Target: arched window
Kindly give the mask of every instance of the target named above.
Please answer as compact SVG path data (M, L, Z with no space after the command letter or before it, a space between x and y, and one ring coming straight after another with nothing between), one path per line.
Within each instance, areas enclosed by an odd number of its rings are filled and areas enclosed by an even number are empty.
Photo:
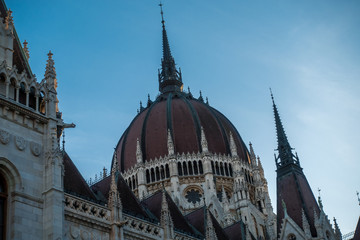
M23 82L22 82L21 81L19 92L19 103L24 104L25 106L26 102L26 98L25 85Z
M217 161L215 164L216 174L219 175L220 175L219 166Z
M288 240L296 240L296 236L293 234L289 234L287 237Z
M183 174L181 162L178 162L178 172L179 176L182 176Z
M224 163L220 162L220 173L223 177L224 175L224 169L223 164Z
M39 102L39 109L40 113L45 114L46 112L46 107L45 96L44 92L41 91L40 93Z
M170 173L168 164L166 164L165 167L165 172L166 178L169 178L170 177Z
M203 166L201 161L198 161L199 170L200 174L203 174Z
M146 171L146 179L147 183L150 183L150 174L148 168Z
M29 107L30 107L35 110L36 110L36 101L35 88L33 87L30 88L29 97Z
M132 184L134 190L136 187L135 181L135 177L133 175L132 180Z
M228 166L226 162L224 165L225 173L226 176L229 176Z
M151 182L154 182L155 180L155 172L153 168L151 168Z
M0 95L6 96L6 82L5 84L6 79L4 74L1 74L0 77Z
M5 239L6 233L6 217L7 213L6 208L7 210L7 199L8 191L6 182L4 178L0 175L0 239Z
M10 81L9 90L9 98L15 101L16 99L16 81L13 77Z
M128 179L130 189L132 189L132 182L130 177L129 180Z
M190 161L189 160L188 165L189 175L193 175L193 171L192 162Z
M183 162L183 173L185 176L188 175L187 167L186 162Z
M193 161L194 174L197 175L198 175L198 169L197 162L195 161Z
M160 172L161 180L165 178L165 172L163 164L160 168Z
M233 174L233 173L231 164L229 164L229 173L232 178Z
M159 167L156 167L155 173L156 179L156 181L159 181L160 180L160 176Z

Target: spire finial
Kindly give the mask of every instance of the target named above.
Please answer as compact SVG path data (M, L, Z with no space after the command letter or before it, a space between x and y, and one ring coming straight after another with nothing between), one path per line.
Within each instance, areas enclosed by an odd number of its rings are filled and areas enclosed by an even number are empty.
M278 147L276 150L278 151L278 157L275 157L276 161L277 168L290 164L294 164L300 167L299 159L298 158L296 154L293 154L292 149L289 143L283 126L281 121L277 107L275 103L272 91L270 90L273 105L273 109L275 121L277 135Z
M359 192L358 191L356 192L359 204L360 206L360 201Z
M182 81L181 72L176 69L175 61L171 54L170 47L165 27L165 23L163 13L163 7L162 9L163 4L160 2L159 7L160 5L161 14L162 22L161 20L162 26L162 35L163 49L162 68L160 72L159 70L159 89L161 93L173 91L182 91L182 87L183 87Z
M163 8L162 10L163 3L162 5L161 0L159 5L161 10L161 15L162 21L161 21L163 28L165 28L165 24L163 23L165 23L163 15Z

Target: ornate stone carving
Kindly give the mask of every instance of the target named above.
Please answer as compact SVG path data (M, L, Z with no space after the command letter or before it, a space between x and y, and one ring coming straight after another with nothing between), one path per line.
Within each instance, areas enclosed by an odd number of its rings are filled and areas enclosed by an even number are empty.
M26 147L26 142L24 138L19 136L15 136L15 144L20 151L23 151Z
M8 132L4 130L0 130L0 139L1 143L5 144L5 145L9 143L10 141L10 136L11 136Z
M31 152L32 152L34 156L39 156L41 154L42 150L41 145L37 143L33 142L31 142L30 145Z
M111 220L110 219L110 211L105 207L87 201L67 194L65 196L65 210L82 214L99 219L107 221Z

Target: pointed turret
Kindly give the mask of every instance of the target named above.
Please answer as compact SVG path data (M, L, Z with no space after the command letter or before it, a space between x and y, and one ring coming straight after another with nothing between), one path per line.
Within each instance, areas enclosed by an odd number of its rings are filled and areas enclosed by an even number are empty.
M164 231L164 239L173 239L174 234L173 227L173 223L169 208L166 196L166 191L167 190L163 189L162 194L161 212L160 221L160 225L163 227Z
M142 153L140 143L138 138L137 138L136 153L137 164L138 163L142 163L143 161Z
M206 137L204 131L203 127L201 125L201 145L202 151L203 153L207 153L208 151L208 145Z
M214 240L218 239L216 234L215 231L211 217L210 211L205 207L206 215L206 240Z
M174 145L173 143L171 133L169 128L168 131L168 142L167 140L168 153L169 155L173 155L174 153Z
M307 239L311 239L311 235L309 222L308 221L306 217L303 208L302 210L302 227L306 236Z
M238 156L237 152L237 148L234 140L232 132L230 132L230 148L231 154L233 157Z
M24 52L28 60L30 57L30 55L28 47L28 42L26 40L23 42L23 46Z
M108 202L108 208L109 206L111 212L110 219L112 231L111 232L110 239L113 240L118 239L117 236L121 235L121 231L119 227L124 223L122 221L121 223L122 217L122 205L117 185L119 176L118 163L116 151L115 152L113 158L113 164L111 172L111 179L109 195Z
M53 58L52 59L53 53L50 51L49 50L47 63L46 66L46 68L44 76L47 81L48 84L52 84L48 82L48 79L56 79L56 75L55 64ZM56 91L56 81L53 83L54 85Z
M250 154L250 156L251 164L255 166L256 164L256 156L251 142L249 142Z
M287 215L294 220L297 225L303 228L303 220L302 215L304 214L309 224L312 237L316 237L317 233L315 225L314 214L319 215L320 210L315 197L301 168L297 154L293 154L292 149L285 133L276 104L275 104L273 95L271 92L272 103L274 112L278 144L278 156L276 157L277 175L277 227L278 237L280 234L280 229L283 218ZM283 200L287 207L286 213L282 207L281 208Z
M163 15L162 4L160 3L159 5L161 9L162 25L162 32L163 52L163 56L161 65L162 65L161 71L159 71L159 91L162 93L174 91L182 91L183 84L182 82L181 71L179 68L179 72L176 68L175 61L171 54L170 45L168 40L167 33L165 27L165 23Z
M338 225L335 217L333 218L334 224L334 232L336 239L337 240L341 240L342 238L342 234Z

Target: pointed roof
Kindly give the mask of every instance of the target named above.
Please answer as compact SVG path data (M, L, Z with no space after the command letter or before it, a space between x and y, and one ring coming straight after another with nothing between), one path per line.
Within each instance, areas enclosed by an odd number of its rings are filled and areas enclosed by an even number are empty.
M242 221L242 220L239 221L223 229L229 238L229 240L245 240L246 238L245 233L246 235L245 225Z
M162 25L162 34L163 52L163 56L161 60L162 61L161 65L162 65L161 71L159 71L159 91L162 93L176 91L182 91L182 86L183 86L181 74L181 71L176 69L175 61L173 57L172 56L165 26L165 21L164 21L162 5L161 2L159 5L161 9Z
M185 216L188 221L202 234L205 236L206 235L207 219L207 207L204 206L190 213ZM224 230L217 221L214 216L210 213L211 220L217 237L217 239L225 240L229 239Z
M32 77L33 75L27 59L25 51L24 51L21 43L17 34L15 27L13 29L14 40L13 38L13 51L14 49L13 56L13 66L17 67L19 73L23 72L24 71L27 73L28 77ZM4 0L0 0L0 17L4 19L7 14L8 9L5 4Z
M175 232L176 231L182 232L192 236L202 236L189 222L182 214L181 212L167 192L165 192L166 199L172 220L173 222ZM161 215L161 208L163 199L162 196L162 191L157 191L157 192L142 201L141 204L145 207L150 210L153 215L157 218L160 219Z
M140 203L139 201L128 186L120 173L117 178L117 188L120 196L121 202L123 208L123 212L139 218L154 222L155 220ZM111 175L110 175L95 184L91 186L91 188L95 194L105 202L106 202L109 197L110 188L111 184Z
M63 152L64 176L64 191L68 193L79 197L88 200L98 202L97 198L86 182L77 168L69 156L64 150Z
M353 240L360 240L360 217L359 217L357 225L355 231L354 235Z
M292 149L285 133L272 93L271 92L278 141L278 150L279 155L276 159L277 171L277 233L280 234L281 224L285 215L282 202L286 204L287 213L292 220L303 229L302 209L304 210L304 214L309 223L312 236L316 237L316 232L314 220L314 214L319 214L320 210L313 193L300 165L298 157L292 153Z

